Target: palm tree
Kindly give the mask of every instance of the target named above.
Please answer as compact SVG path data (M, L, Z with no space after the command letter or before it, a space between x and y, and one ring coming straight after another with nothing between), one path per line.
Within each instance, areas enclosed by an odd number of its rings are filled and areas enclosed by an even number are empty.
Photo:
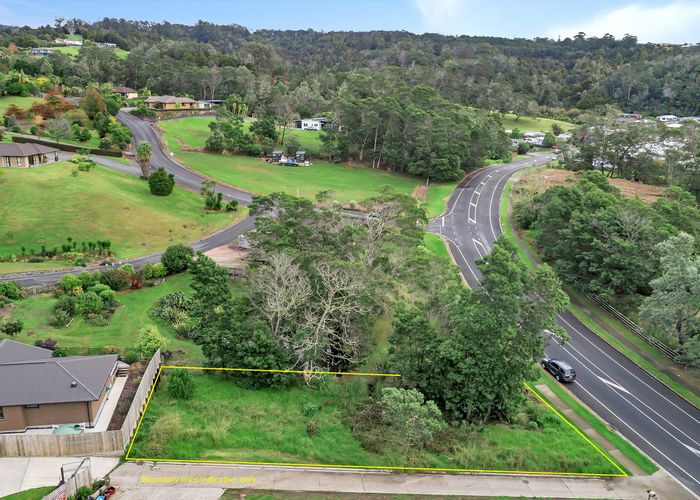
M142 139L138 144L136 150L136 158L141 168L142 172L142 178L147 179L149 176L150 165L150 161L152 156L152 151L150 143Z

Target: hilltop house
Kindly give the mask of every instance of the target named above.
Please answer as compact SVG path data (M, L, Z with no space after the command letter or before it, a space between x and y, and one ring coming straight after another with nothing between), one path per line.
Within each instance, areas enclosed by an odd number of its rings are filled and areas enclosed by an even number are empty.
M123 96L124 98L129 99L137 98L139 93L135 90L128 87L122 86L116 86L112 88L113 92L117 93Z
M58 161L58 149L40 144L32 143L0 143L0 166L7 167L21 167L28 168L37 165L47 163L52 155L54 161Z
M166 96L153 96L149 97L144 101L147 107L154 110L169 110L192 109L197 109L199 105L198 101L185 97L179 97L164 95Z
M82 46L83 44L83 40L79 39L77 39L55 38L54 43L58 45L69 46Z
M51 358L53 351L11 340L1 340L0 345L0 432L23 432L30 428L48 428L61 424L79 424L86 427L93 427L101 412L118 372L122 375L127 365L118 361L117 355L77 356Z
M664 123L671 123L676 122L678 121L678 117L674 115L669 114L667 115L661 115L657 117L657 120Z

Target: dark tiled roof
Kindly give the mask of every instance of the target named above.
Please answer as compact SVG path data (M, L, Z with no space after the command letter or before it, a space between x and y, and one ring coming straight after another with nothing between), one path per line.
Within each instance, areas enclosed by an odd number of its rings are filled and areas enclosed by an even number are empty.
M0 156L4 156L15 157L19 156L23 157L35 155L52 153L58 151L58 149L40 144L32 143L0 143Z
M34 360L50 358L53 355L51 350L42 348L16 341L6 339L4 340L0 340L0 363Z
M13 343L9 346L0 344L0 353L9 348L0 365L0 406L9 406L31 404L40 404L93 401L99 398L117 360L117 355L54 358L46 357L45 348L34 355L33 359L26 359L31 355L28 350L17 346L18 342L4 341ZM14 357L14 361L6 359Z

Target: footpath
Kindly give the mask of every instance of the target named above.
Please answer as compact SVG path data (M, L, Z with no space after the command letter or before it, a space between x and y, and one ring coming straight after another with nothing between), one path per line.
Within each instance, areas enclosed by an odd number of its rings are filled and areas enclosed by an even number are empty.
M543 476L483 475L455 474L407 474L373 471L261 466L157 463L150 462L126 462L109 475L110 483L118 488L115 500L157 499L219 498L224 489L250 489L319 492L397 494L426 496L435 495L452 495L482 497L506 497L581 499L621 499L648 500L647 490L656 491L656 500L692 500L697 498L663 470L651 476L636 476L620 478L579 478Z

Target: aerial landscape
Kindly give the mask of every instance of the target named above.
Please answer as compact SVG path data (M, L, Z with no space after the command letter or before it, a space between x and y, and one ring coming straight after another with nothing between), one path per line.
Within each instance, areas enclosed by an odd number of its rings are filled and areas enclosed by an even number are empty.
M584 5L457 0L154 2L89 3L72 0L0 0L0 500L110 499L387 500L469 498L700 499L700 31L700 0L592 1Z

